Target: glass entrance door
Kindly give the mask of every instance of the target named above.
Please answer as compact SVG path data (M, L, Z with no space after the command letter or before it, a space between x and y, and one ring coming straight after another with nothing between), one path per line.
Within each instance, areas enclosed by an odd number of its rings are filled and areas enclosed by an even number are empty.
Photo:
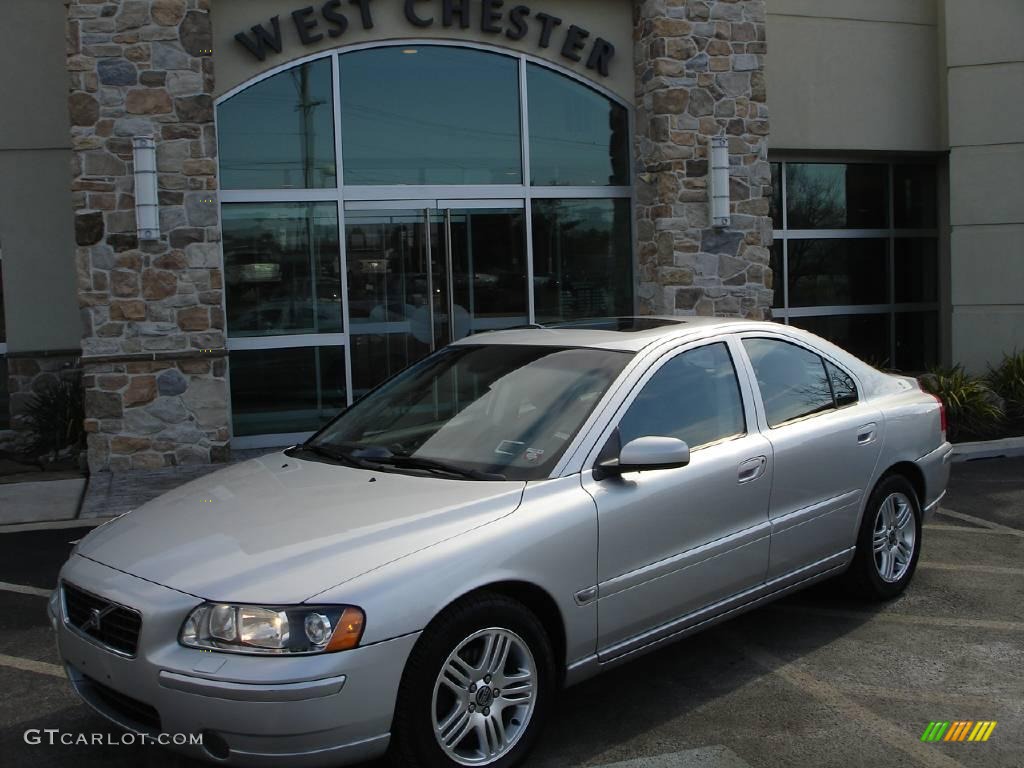
M526 324L529 319L529 294L524 205L519 201L491 201L483 202L427 200L379 203L366 201L345 205L345 241L353 397L360 397L377 384L440 347L475 333Z

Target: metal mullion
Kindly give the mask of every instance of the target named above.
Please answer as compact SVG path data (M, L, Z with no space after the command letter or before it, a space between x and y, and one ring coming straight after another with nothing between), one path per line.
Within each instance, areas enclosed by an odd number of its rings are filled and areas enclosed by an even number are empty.
M335 189L273 189L269 190L224 190L219 193L221 204L242 203L298 203L331 202L337 199L339 192Z
M343 318L343 329L346 335L346 343L344 347L346 401L349 406L354 402L351 340L350 331L351 321L347 275L348 271L346 225L346 215L344 203L344 167L340 91L341 87L339 54L335 52L332 56L333 90L332 94L335 141L336 185L336 197L339 245L341 305Z
M348 344L348 333L326 334L315 334L229 337L227 341L227 351L246 351L280 349L292 349L318 347L343 346Z
M633 188L626 186L598 186L590 187L568 186L563 187L553 186L543 186L539 187L527 187L526 194L533 199L609 199L632 198L634 193Z
M787 175L787 163L782 161L780 169L781 189L781 208L783 236L782 240L783 254L782 286L785 315L784 320L785 325L790 325L789 308L789 298L788 275L789 271L788 258L788 198Z
M850 229L786 230L786 238L791 239L884 239L891 236L892 230L884 228L876 229Z
M526 196L526 187L521 184L503 185L347 185L343 191L343 200L348 201L357 201L445 199L500 199L505 198L518 199Z
M532 199L527 198L525 202L525 228L526 248L528 304L528 322L532 325L536 323L534 268L534 255L532 209Z
M529 125L529 111L527 77L527 63L524 56L519 56L519 71L520 119L522 166L523 171L522 180L525 187L532 187L531 155Z

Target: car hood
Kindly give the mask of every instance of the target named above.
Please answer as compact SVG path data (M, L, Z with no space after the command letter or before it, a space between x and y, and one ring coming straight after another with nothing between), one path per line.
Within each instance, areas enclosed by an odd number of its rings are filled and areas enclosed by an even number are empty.
M121 571L204 599L227 602L278 604L297 603L366 572L511 513L519 506L526 483L465 481L370 471L295 459L280 453L238 464L182 486L95 530L78 545L78 554Z

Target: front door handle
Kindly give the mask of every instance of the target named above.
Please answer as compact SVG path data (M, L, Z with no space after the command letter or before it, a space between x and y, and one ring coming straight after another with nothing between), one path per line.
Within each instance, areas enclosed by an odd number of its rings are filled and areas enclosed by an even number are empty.
M739 467L738 474L738 483L743 484L749 483L758 479L764 474L767 464L767 458L764 456L759 456L743 462Z
M877 431L877 425L874 423L860 426L857 430L857 443L860 445L867 445L873 443L875 439Z

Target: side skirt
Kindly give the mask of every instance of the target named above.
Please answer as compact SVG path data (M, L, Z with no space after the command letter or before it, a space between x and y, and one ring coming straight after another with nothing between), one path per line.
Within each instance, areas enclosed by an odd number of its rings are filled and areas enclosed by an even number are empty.
M848 566L856 549L850 548L841 552L689 614L572 663L566 671L565 686L569 687L645 654L746 612L839 574Z

